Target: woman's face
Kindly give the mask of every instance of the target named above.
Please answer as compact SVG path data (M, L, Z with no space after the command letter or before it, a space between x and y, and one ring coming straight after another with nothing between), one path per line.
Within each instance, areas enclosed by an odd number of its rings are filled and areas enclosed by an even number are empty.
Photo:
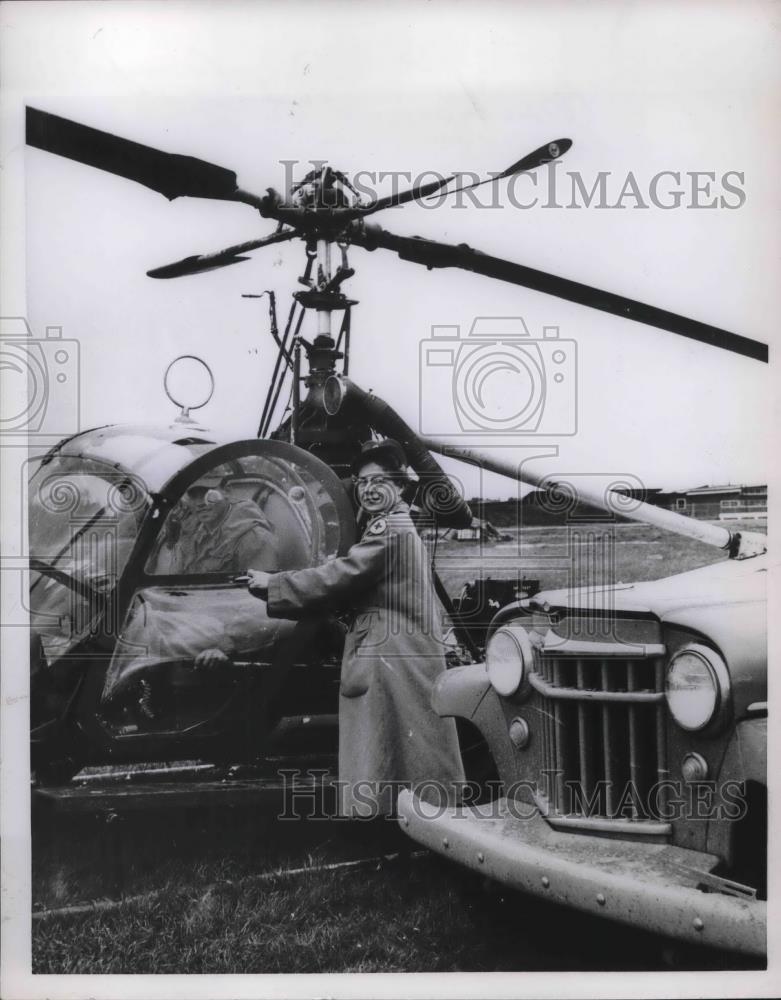
M369 514L375 514L389 511L401 499L401 489L394 481L390 472L377 463L372 461L360 467L355 480L358 500L362 508Z

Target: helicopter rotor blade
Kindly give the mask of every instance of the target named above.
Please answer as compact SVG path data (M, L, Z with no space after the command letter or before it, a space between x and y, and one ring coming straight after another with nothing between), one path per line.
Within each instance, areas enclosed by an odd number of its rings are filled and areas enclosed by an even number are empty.
M170 200L183 196L228 200L245 200L236 198L237 188L236 174L232 171L197 158L164 152L28 106L26 110L26 140L29 145L111 173L139 183L162 194Z
M435 193L455 179L455 175L430 182L405 191L392 194L379 199L364 209L357 212L360 217L370 215L387 208L399 206L414 200L419 200Z
M191 256L170 264L158 267L146 272L149 277L160 279L167 279L201 273L227 266L249 259L245 254L262 247L287 241L296 236L296 230L286 229L274 233L266 237L232 246L215 253Z
M352 242L369 250L381 248L393 251L402 259L421 264L429 268L442 267L456 267L524 287L673 333L763 362L768 360L767 344L613 293L477 251L464 244L452 245L417 237L398 236L375 225L357 228L350 238Z
M565 154L572 147L572 140L564 138L553 141L537 149L498 174L493 174L486 179L457 187L444 193L449 195L468 190L525 172L530 172L547 163L552 162Z
M499 179L508 177L518 173L531 171L564 155L572 147L572 140L568 138L562 138L550 142L538 148L507 168L493 179Z
M549 142L528 154L501 172L494 174L484 180L443 192L448 195L508 177L521 172L533 170L564 155L572 147L572 140L565 138ZM389 195L379 199L358 214L363 217L384 209L407 203L414 200L421 200L431 197L459 176L455 174L449 177L430 182L402 192Z
M206 263L206 256L195 255L183 259L177 262L147 271L147 276L156 279L168 279L203 273L235 264L251 259L246 255L221 255L221 260L216 263Z

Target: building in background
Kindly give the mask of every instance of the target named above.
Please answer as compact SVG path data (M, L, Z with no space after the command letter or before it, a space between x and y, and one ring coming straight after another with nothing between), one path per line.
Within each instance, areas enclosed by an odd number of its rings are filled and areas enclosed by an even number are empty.
M626 491L636 498L681 514L703 520L765 520L767 516L767 485L735 485L729 484L718 486L701 486L685 490L674 490L654 488ZM563 504L543 490L532 490L521 499L497 500L482 500L474 497L469 502L477 521L486 521L498 529L518 526L529 527L595 521L603 522L606 518L620 522L631 520L617 515L613 517L600 508L584 502ZM480 536L474 528L464 532L472 539Z
M767 485L728 485L718 486L703 486L691 489L674 497L674 502L669 504L670 508L692 517L708 520L758 520L767 518Z

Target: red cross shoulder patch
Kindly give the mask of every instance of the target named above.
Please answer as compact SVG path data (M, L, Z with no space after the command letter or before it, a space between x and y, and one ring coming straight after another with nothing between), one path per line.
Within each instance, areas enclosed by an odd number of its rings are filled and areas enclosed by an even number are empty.
M387 526L387 522L386 518L382 517L371 522L368 526L366 532L367 535L377 536L385 533Z

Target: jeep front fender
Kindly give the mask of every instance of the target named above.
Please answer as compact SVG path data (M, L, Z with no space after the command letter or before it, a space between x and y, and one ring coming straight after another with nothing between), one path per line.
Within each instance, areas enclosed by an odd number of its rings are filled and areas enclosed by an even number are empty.
M507 723L500 700L489 681L485 664L470 664L450 669L442 674L435 685L431 701L432 707L439 716L451 716L469 721L477 728L487 745L502 781L511 780L516 771L512 747L508 735Z
M435 684L432 696L432 707L438 715L460 717L470 720L490 688L490 684L485 664L470 664L445 671Z

